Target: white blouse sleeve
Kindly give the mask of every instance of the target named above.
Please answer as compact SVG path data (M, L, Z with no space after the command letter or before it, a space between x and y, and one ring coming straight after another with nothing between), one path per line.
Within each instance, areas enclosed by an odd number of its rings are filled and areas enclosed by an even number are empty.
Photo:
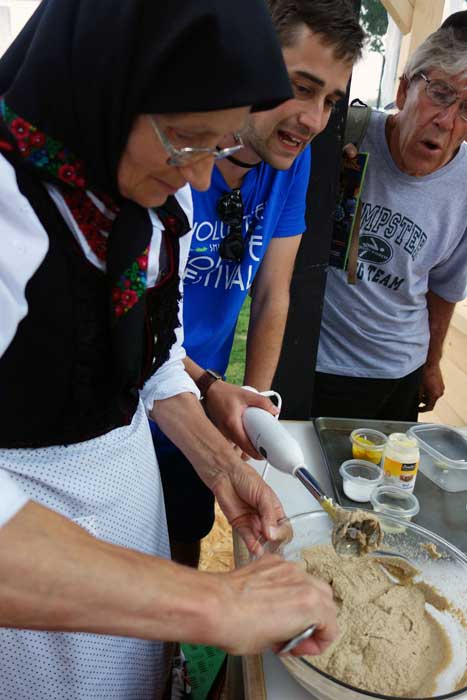
M26 285L41 264L48 249L48 238L46 233L26 198L20 192L17 185L14 169L4 157L0 155L0 310L0 356L2 356L15 335L19 323L27 314L28 309L25 294Z
M196 385L185 370L183 360L186 355L183 345L183 301L181 301L179 311L180 327L176 329L176 341L172 347L168 359L145 384L141 392L141 397L148 413L152 408L154 401L166 399L185 392L193 393L198 399L201 395ZM180 291L183 295L183 273L187 262L191 241L191 232L180 239L180 263L179 267L180 285ZM186 186L176 194L177 199L187 215L192 226L192 201L190 188Z
M9 520L25 505L28 500L27 496L22 491L7 473L0 469L0 528Z

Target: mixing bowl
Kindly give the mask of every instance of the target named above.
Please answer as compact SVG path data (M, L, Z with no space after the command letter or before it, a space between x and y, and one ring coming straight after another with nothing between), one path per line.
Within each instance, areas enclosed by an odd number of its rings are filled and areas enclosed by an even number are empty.
M467 557L445 540L413 523L405 522L403 530L396 526L401 522L396 518L378 513L384 533L382 548L408 557L421 572L421 579L435 588L456 607L467 621ZM387 695L381 695L351 686L330 676L314 667L310 658L282 656L281 660L293 677L318 700L365 700L383 698L400 699ZM285 543L267 543L264 549L279 552L288 560L299 561L301 549L315 545L331 543L332 522L324 511L314 511L295 516L288 521L293 531L292 539ZM455 668L451 667L441 676L435 698L458 698L467 693L467 674L460 689L453 690L459 679L459 666L465 674L467 662L467 631L451 613L445 612L441 621L451 640ZM432 559L433 544L440 559Z

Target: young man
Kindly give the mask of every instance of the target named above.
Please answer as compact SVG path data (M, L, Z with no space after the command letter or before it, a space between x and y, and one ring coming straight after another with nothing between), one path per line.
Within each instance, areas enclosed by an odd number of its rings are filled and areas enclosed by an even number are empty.
M252 114L242 138L245 146L235 157L220 163L214 171L211 189L205 193L194 192L194 223L192 243L185 276L184 307L186 368L200 388L207 412L224 434L246 451L253 452L241 426L241 411L249 402L268 408L266 400L258 401L250 393L215 380L225 375L238 315L247 294L252 290L251 316L248 330L245 383L260 391L269 389L278 361L288 310L290 281L301 235L306 228L305 208L310 166L310 143L326 126L335 103L344 96L354 61L360 56L364 36L349 0L269 0L270 11L280 39L295 98L264 114ZM196 475L188 460L155 428L155 444L162 476L173 556L179 561L196 565L199 557L199 540L211 530L214 517L214 503L210 494Z
M467 12L462 12L426 39L409 60L400 82L397 97L398 114L373 113L360 150L371 152L363 191L357 285L348 285L343 271L329 268L322 321L313 404L313 415L416 421L419 410L431 410L444 390L440 364L443 343L456 302L465 297L467 280L467 201L465 195L465 176L467 164L467 60L465 27Z

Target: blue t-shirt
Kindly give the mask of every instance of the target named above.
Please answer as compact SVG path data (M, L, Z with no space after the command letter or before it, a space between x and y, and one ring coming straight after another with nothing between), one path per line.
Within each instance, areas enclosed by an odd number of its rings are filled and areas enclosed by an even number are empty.
M241 263L220 259L218 252L220 242L229 232L229 227L218 220L217 203L220 197L230 190L219 170L215 166L210 189L206 192L193 191L194 215L193 237L184 279L184 323L185 339L184 344L188 356L203 367L214 369L223 374L227 367L235 329L239 313L266 251L269 241L274 237L285 237L303 234L306 228L305 217L306 199L310 170L310 147L295 160L290 170L279 171L264 163L249 171L246 175L241 186L241 192L244 204L243 235L247 242L244 256Z

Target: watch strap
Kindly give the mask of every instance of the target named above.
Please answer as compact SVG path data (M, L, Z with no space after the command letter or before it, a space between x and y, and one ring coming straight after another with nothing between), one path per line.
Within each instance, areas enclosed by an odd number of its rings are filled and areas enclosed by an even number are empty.
M201 395L201 399L205 398L209 389L213 383L218 380L222 380L222 376L212 370L208 369L203 372L203 373L195 382L199 390Z

